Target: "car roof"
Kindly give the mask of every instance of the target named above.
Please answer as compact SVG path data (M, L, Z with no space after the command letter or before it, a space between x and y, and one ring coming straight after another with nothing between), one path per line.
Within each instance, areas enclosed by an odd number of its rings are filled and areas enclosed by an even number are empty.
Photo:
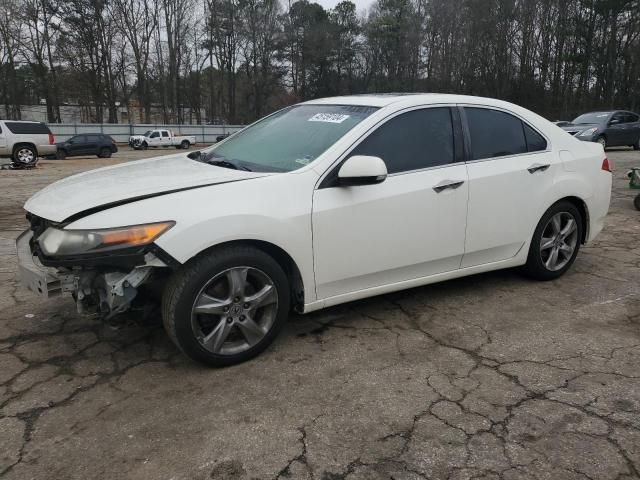
M4 120L0 120L0 121L4 122L17 123L33 123L38 124L45 123L43 122L38 121L22 120L18 120L2 119Z
M350 105L379 107L381 108L396 104L411 105L450 103L473 104L501 107L508 107L514 105L498 99L462 95L434 93L377 93L375 94L366 94L323 98L305 102L302 104L315 105Z

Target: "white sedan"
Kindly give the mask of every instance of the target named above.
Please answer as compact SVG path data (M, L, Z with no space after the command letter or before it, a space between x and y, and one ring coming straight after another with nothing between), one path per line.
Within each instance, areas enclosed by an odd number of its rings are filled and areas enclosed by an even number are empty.
M602 145L579 141L536 114L515 105L493 99L437 94L375 95L320 99L286 108L259 121L208 150L123 164L83 173L52 184L32 197L25 205L32 226L16 240L23 282L43 297L66 291L74 296L80 311L96 311L108 318L131 308L161 302L163 323L172 340L191 358L215 366L234 364L256 356L273 341L292 309L303 313L362 298L492 270L515 267L540 280L557 279L571 267L581 246L600 233L609 206L612 178Z

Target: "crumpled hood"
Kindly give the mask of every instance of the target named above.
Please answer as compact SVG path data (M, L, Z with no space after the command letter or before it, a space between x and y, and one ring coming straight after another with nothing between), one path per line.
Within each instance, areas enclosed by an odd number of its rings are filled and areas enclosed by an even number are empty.
M132 199L201 186L252 179L270 174L249 172L218 167L192 160L184 154L179 154L145 160L135 161L85 172L58 181L44 188L30 198L24 206L27 211L40 217L56 222L61 222L78 213L109 204L122 202Z

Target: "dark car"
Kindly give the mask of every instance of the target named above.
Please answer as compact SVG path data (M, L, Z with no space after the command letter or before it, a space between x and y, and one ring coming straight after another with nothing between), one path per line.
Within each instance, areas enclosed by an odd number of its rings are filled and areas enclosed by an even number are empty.
M97 133L95 134L86 134L76 135L63 142L57 143L57 151L56 158L61 159L74 156L86 156L95 155L102 158L109 158L114 153L118 151L115 140L109 136L104 134Z
M640 116L635 113L627 111L602 111L588 113L581 115L575 119L568 125L563 125L560 127L577 138L584 141L599 142L603 147L622 146L631 146L636 150L640 150Z

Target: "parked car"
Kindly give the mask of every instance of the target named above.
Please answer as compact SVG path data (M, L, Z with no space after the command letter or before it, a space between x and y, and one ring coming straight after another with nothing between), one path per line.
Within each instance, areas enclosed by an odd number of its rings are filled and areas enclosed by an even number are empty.
M76 135L63 142L56 143L57 151L55 157L58 159L65 159L66 157L83 156L90 156L95 155L101 158L108 158L118 151L116 143L114 139L108 135L97 133L90 133L88 134Z
M171 130L164 130L149 130L143 135L134 135L129 138L129 144L131 148L145 150L149 147L170 147L172 146L178 149L187 149L196 144L196 140L195 136L179 135L175 135Z
M80 311L97 311L108 319L138 304L161 301L163 323L171 339L191 358L215 366L238 363L257 355L274 340L292 309L304 313L366 297L502 268L521 267L529 276L541 280L558 279L572 266L581 245L594 239L602 229L609 205L613 177L601 145L578 141L538 115L510 103L477 97L434 94L430 95L371 95L320 99L286 108L265 118L211 148L100 169L58 181L31 197L25 205L31 225L16 241L23 282L42 297L62 291L72 293Z
M580 140L600 143L604 148L616 146L631 146L636 150L640 150L640 116L636 113L625 111L605 111L603 112L593 112L581 115L575 119L568 125L562 126L563 129Z
M24 121L0 120L0 157L7 158L11 158L13 167L24 168L29 168L35 166L39 156L45 156L56 152L56 148L53 135L49 129L45 124L40 122Z

